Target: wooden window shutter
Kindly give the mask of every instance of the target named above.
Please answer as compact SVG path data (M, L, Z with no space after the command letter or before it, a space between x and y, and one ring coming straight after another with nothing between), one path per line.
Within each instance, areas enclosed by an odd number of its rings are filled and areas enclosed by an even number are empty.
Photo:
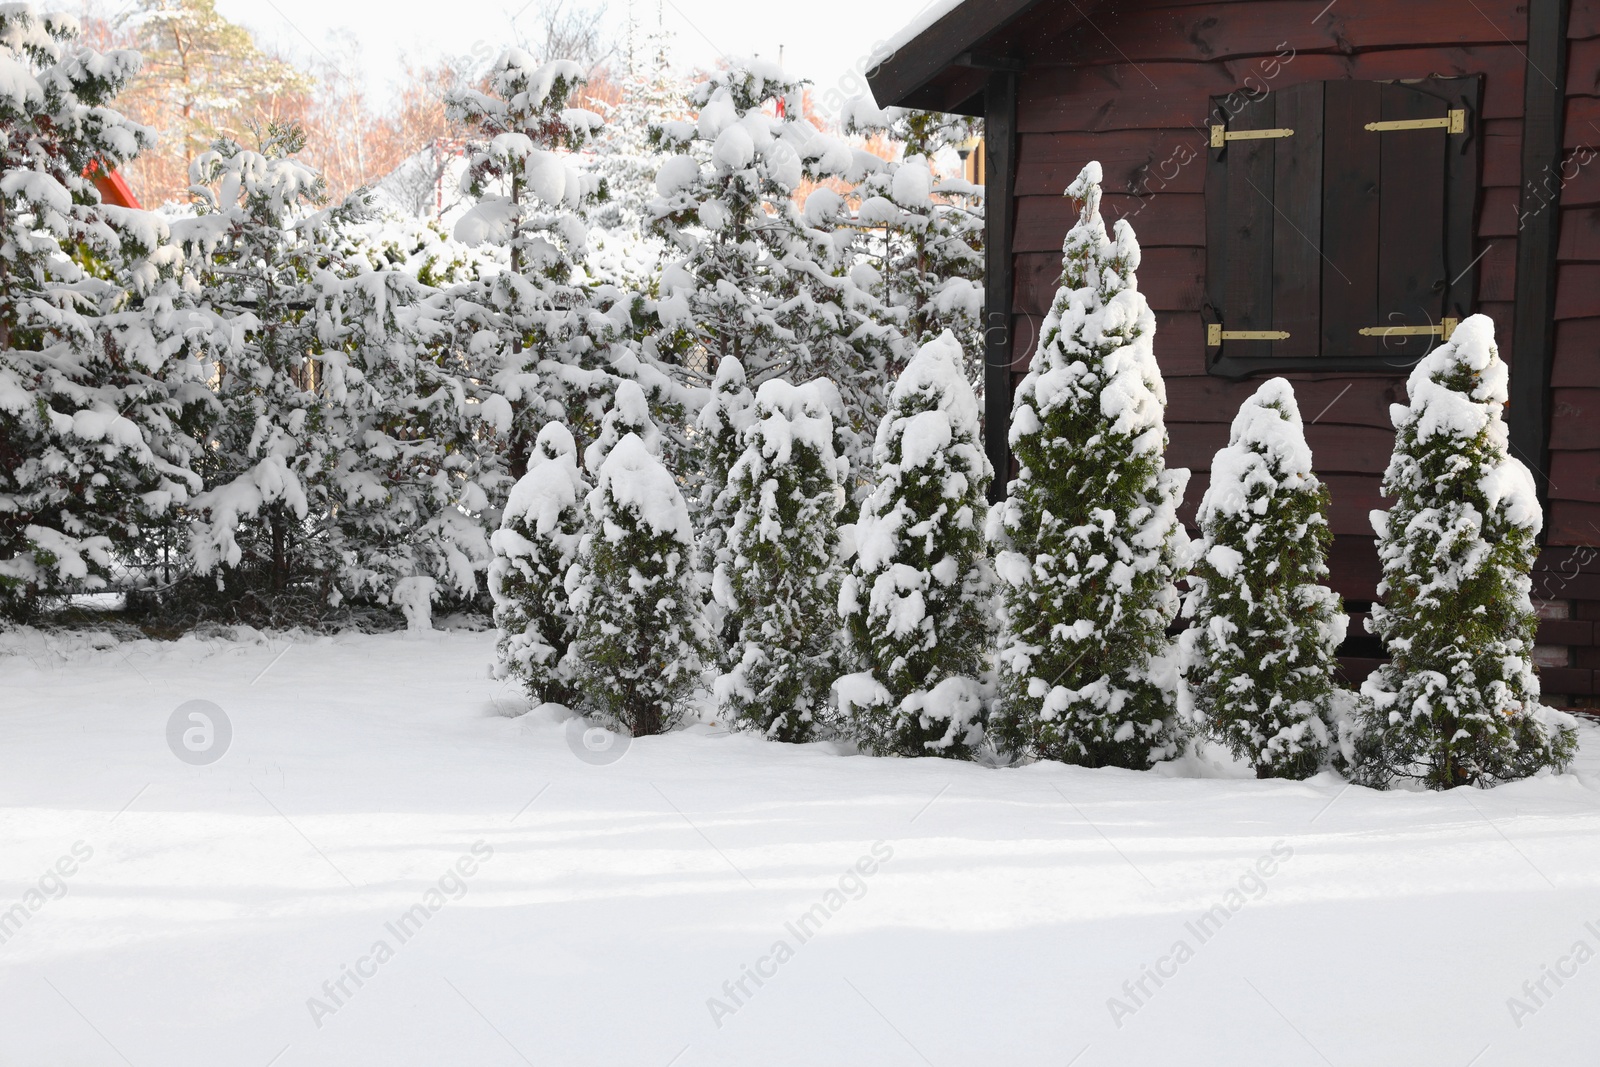
M1213 372L1233 376L1280 369L1352 370L1404 366L1438 343L1443 325L1470 313L1474 291L1473 224L1477 211L1480 78L1471 77L1396 83L1337 81L1293 85L1240 105L1238 97L1213 99L1207 179L1207 352Z

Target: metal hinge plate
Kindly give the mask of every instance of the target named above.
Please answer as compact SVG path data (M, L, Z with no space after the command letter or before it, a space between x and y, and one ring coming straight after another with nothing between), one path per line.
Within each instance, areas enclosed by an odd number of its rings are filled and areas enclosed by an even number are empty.
M1461 134L1465 132L1465 119L1466 113L1464 109L1451 109L1446 116L1435 118L1381 121L1364 124L1367 131L1382 132L1441 128L1452 134Z
M1291 335L1284 331L1225 331L1220 324L1212 323L1207 325L1207 347L1219 347L1225 340L1243 340L1264 341L1287 340Z
M1443 340L1449 340L1458 324L1458 319L1446 317L1438 324L1426 326L1385 326L1363 328L1359 330L1359 335L1380 337L1399 336L1438 336Z
M1210 125L1210 147L1215 148L1224 147L1227 141L1284 138L1292 136L1295 130L1287 128L1230 131L1224 125Z

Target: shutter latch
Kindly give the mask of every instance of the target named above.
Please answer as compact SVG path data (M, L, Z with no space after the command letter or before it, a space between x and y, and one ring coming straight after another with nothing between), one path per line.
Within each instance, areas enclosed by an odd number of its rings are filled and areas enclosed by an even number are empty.
M1438 324L1426 326L1384 326L1363 328L1359 330L1360 335L1381 337L1396 336L1425 336L1436 335L1445 341L1449 340L1458 323L1458 319L1446 317Z
M1223 330L1221 324L1211 322L1207 327L1207 347L1218 347L1226 340L1239 340L1272 341L1289 339L1291 335L1284 331L1251 331L1247 330L1233 331Z
M1210 125L1210 148L1224 148L1227 141L1284 138L1292 136L1295 130L1287 128L1280 128L1230 131L1224 125Z
M1465 119L1466 113L1464 109L1451 109L1446 116L1435 118L1379 121L1365 124L1365 130L1379 132L1442 128L1451 134L1461 134L1465 132ZM1213 144L1215 144L1215 134L1213 134Z

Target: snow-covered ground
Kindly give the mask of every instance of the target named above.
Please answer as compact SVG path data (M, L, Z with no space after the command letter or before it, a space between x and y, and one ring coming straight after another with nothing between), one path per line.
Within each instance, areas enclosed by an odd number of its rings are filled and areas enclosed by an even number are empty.
M1578 773L1479 792L1376 794L1325 777L1306 784L1198 776L1196 763L1146 774L1042 765L1007 771L954 762L853 757L830 745L782 746L704 726L632 743L612 763L570 743L569 730L485 675L493 635L479 633L141 642L92 649L87 637L0 634L0 1064L134 1067L460 1064L733 1065L1398 1064L1489 1065L1593 1062L1600 965L1600 736L1587 725ZM226 755L207 766L182 761L168 748L168 719L189 700L213 701L232 727Z

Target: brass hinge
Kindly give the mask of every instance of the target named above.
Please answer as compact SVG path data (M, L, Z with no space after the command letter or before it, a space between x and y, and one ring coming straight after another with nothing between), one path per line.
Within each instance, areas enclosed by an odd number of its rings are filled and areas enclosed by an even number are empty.
M1286 340L1291 335L1284 331L1225 331L1220 324L1210 322L1207 326L1207 347L1218 347L1226 340L1242 340L1265 341Z
M1396 326L1363 328L1359 330L1360 335L1381 337L1396 336L1424 336L1437 335L1443 340L1449 340L1458 324L1457 318L1442 318L1440 324L1425 326Z
M1465 132L1465 119L1466 113L1464 109L1451 109L1445 117L1372 122L1364 125L1367 131L1382 132L1441 128L1452 134L1461 134Z
M1231 131L1222 125L1210 125L1210 147L1222 149L1229 140L1244 140L1285 138L1294 135L1294 129L1282 128Z

